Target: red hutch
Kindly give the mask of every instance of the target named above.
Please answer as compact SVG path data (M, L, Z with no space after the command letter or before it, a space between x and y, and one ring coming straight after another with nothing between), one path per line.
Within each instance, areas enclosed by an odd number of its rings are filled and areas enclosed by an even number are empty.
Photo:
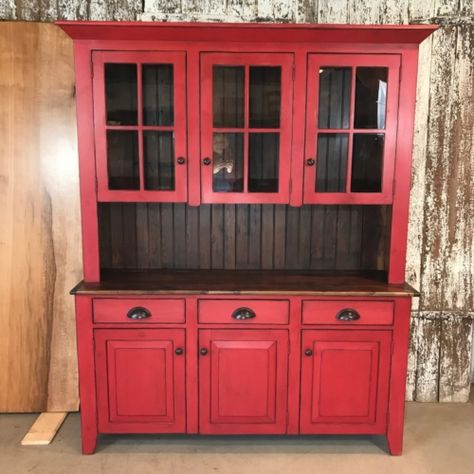
M76 299L83 453L93 453L100 433L305 434L385 434L391 454L401 454L411 297L417 293L404 282L418 47L435 26L348 26L334 25L59 22L59 26L74 39L80 166L84 278L72 291Z

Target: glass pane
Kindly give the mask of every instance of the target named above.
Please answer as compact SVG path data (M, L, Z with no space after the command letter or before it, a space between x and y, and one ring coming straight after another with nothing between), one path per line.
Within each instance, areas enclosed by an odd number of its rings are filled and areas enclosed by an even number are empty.
M352 173L351 192L381 192L382 188L383 155L384 147L384 134L354 134L353 141Z
M115 64L107 63L105 66L105 84L106 106L106 119L108 125L137 125L137 68L135 64Z
M280 124L281 81L281 67L257 67L251 66L249 72L250 94L249 127L254 128L279 128Z
M354 128L376 128L381 129L385 128L386 102L388 70L386 67L358 67L356 73L355 123Z
M349 128L351 81L352 71L350 67L323 67L319 69L319 95L318 128Z
M243 172L244 168L243 137L243 133L215 133L213 137L213 192L243 192L244 186Z
M346 192L346 186L347 166L348 144L348 134L319 134L317 143L316 178L316 183L315 190L318 192Z
M279 160L279 133L249 133L249 169L248 192L278 192L279 176L278 170Z
M245 71L244 66L213 66L213 127L244 127L244 93Z
M145 189L152 190L175 190L174 149L174 136L173 132L144 131L144 140L143 144L144 158Z
M174 113L173 104L174 100L173 89L173 65L169 64L145 64L142 71L143 91L143 124L148 125L169 126L173 125L174 117Z
M109 189L123 189L132 190L139 189L138 133L135 131L127 131L107 130L107 156Z

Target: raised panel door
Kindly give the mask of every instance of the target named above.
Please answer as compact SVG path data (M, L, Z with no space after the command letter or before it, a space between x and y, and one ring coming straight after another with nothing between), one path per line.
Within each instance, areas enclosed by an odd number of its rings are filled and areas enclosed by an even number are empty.
M336 330L303 330L302 349L301 413L300 430L302 434L317 433L364 433L381 434L386 431L390 361L391 332L385 331Z
M199 360L199 404L200 432L208 434L277 434L286 432L288 345L288 333L284 330L201 330L199 336L200 355Z
M184 330L176 329L115 329L107 330L95 330L98 413L99 432L145 433L150 432L185 432L185 358L184 351L185 335Z

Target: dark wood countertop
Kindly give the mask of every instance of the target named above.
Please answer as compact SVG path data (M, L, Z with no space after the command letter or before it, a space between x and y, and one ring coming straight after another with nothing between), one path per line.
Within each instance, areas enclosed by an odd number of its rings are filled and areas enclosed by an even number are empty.
M154 295L178 293L187 295L200 294L275 295L279 294L325 296L419 296L418 292L408 284L395 285L386 283L386 274L382 272L359 273L361 272L328 272L253 270L174 270L146 271L122 271L102 271L102 282L96 283L81 282L71 290L71 294L84 295Z

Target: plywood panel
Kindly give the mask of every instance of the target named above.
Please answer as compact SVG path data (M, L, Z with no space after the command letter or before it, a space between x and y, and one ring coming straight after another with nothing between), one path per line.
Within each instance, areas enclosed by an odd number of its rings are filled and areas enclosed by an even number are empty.
M0 368L0 412L46 411L65 411L78 409L73 300L67 292L81 276L78 192L72 47L70 40L54 26L46 24L3 23L0 28L0 138L3 147L0 156L0 219L2 226L0 238Z

